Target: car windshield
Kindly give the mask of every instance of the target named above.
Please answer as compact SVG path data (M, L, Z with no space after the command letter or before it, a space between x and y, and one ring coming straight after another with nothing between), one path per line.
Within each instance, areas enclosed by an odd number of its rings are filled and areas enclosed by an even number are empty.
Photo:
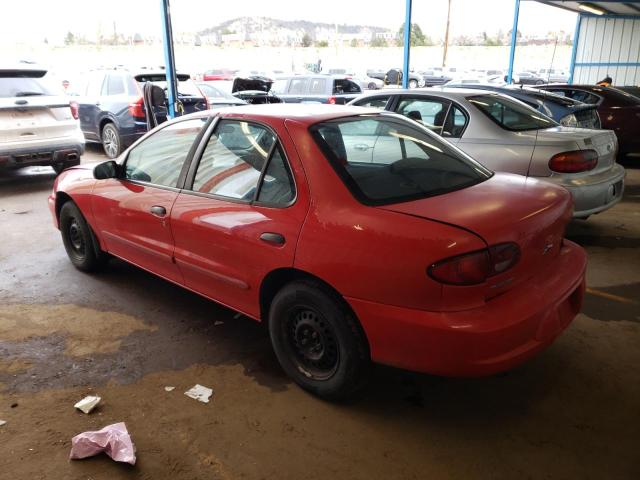
M210 98L213 99L227 100L232 101L239 102L239 99L209 84L201 83L197 85L205 95Z
M310 130L316 141L336 171L357 199L366 205L383 205L429 197L457 190L482 182L491 176L491 172L432 133L399 116L386 114L342 118L313 125Z
M502 96L494 95L475 95L466 99L493 121L506 130L517 131L538 130L558 126L559 124L553 120L541 114L536 110L521 103Z

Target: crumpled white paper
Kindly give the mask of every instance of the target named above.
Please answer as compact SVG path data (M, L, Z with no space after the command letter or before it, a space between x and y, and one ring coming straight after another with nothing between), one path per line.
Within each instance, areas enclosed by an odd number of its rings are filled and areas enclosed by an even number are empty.
M189 397L204 403L209 403L209 397L213 394L213 390L198 384L196 385L184 393Z
M74 407L82 411L86 414L89 414L98 404L101 401L101 397L95 396L87 396L75 404Z
M128 433L126 426L124 422L109 425L98 431L92 431L80 433L72 438L72 446L70 454L70 459L81 459L93 456L103 452L105 453L115 461L128 463L134 466L136 461L135 451L135 447Z

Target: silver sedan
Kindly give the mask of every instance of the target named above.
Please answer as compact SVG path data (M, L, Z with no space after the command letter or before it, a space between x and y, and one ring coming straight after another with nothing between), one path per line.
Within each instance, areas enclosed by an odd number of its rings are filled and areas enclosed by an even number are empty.
M615 133L611 131L564 127L518 100L497 93L480 90L444 89L397 90L366 95L357 98L350 104L394 111L411 118L441 135L490 169L541 178L564 187L572 193L574 200L574 218L584 218L612 207L621 199L624 187L625 169L615 162L618 147Z

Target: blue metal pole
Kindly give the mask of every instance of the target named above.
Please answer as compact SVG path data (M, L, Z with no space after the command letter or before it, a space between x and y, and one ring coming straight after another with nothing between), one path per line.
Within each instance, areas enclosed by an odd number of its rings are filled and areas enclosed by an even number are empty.
M167 83L168 113L168 118L175 118L177 110L176 106L177 90L177 82L175 66L175 60L171 21L169 0L160 0L162 9L162 18L163 44L165 63L165 71Z
M403 68L402 85L404 89L408 88L409 80L410 51L411 20L412 18L412 0L406 0L405 24L404 25L404 59Z
M578 14L577 20L576 21L576 25L574 33L573 43L571 56L570 71L568 81L569 84L572 84L573 82L574 73L579 39L581 27L582 14Z
M510 84L512 83L514 62L516 45L517 41L517 33L519 16L520 0L515 0L515 7L513 25L512 30L509 63L507 77L507 83Z

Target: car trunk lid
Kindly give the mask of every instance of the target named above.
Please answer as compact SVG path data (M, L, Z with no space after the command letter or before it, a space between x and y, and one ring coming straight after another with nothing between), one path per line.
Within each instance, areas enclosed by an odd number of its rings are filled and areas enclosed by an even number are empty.
M519 246L521 254L518 263L508 271L490 278L481 288L485 297L495 296L527 280L553 262L559 254L565 229L572 215L571 198L566 190L531 178L508 174L497 174L490 179L477 185L443 195L380 207L387 210L453 225L473 233L483 239L488 246L512 242Z
M22 143L36 140L58 138L69 134L75 127L76 121L72 115L68 98L59 96L41 95L33 96L8 97L0 98L0 142L5 143L18 142Z

